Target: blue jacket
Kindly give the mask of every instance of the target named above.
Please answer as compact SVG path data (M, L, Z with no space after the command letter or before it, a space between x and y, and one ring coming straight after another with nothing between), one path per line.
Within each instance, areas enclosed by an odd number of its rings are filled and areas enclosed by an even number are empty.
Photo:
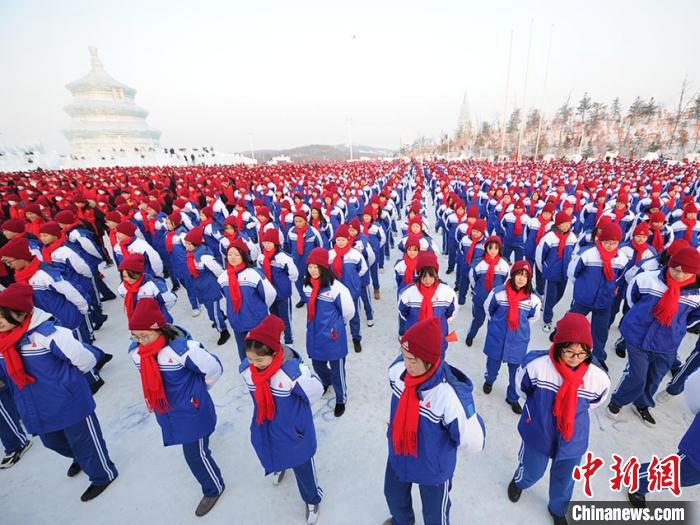
M173 230L172 243L172 252L165 251L167 259L168 258L171 275L179 280L189 284L192 278L188 270L186 261L187 259L186 255L187 251L184 245L184 239L187 233L187 229L182 225ZM172 232L168 232L166 237Z
M477 264L473 263L469 274L470 286L472 291L474 304L482 306L484 305L487 297L491 290L486 290L485 285L485 280L489 264L482 258ZM510 267L508 263L504 258L500 258L499 262L496 264L493 281L492 289L504 284L509 275Z
M271 390L275 404L275 417L271 420L265 420L261 425L257 424L257 408L254 401L254 386L248 360L244 358L239 369L253 400L254 408L250 427L251 442L266 473L277 472L296 467L305 463L315 454L317 445L311 405L322 397L323 387L317 376L308 370L306 365L302 364L299 356L292 348L285 347L285 355L281 369L270 378Z
M455 294L452 288L445 284L440 282L437 289L432 298L433 315L441 320L442 337L442 347L443 351L447 348L447 344L444 339L448 333L448 321L454 316L456 309L456 299ZM399 335L401 335L412 326L419 321L419 319L423 297L415 283L412 286L406 287L399 297L398 306L399 316L404 320L403 329Z
M691 424L681 440L678 447L679 452L686 455L689 460L696 469L700 470L700 373L696 371L687 378L685 383L684 390L687 405L689 409L695 416Z
M276 295L275 290L260 270L251 267L240 271L237 275L242 298L240 310L236 312L233 307L229 287L229 277L227 271L223 271L220 275L217 282L226 301L228 319L234 331L248 331L258 325L269 313L269 307L274 302Z
M418 395L420 399L420 414L417 439L417 457L395 454L392 438L392 427L399 401L404 389L404 380L406 372L402 357L400 355L389 368L389 381L392 390L390 424L387 430L388 448L388 460L393 470L401 481L428 485L440 484L452 478L456 465L458 448L470 453L477 453L483 450L485 442L485 428L483 420L476 412L472 392L473 386L471 380L460 371L443 361L434 375L418 387Z
M85 321L88 310L88 303L75 287L61 277L60 271L48 263L41 263L38 271L28 280L33 289L33 297L35 306L51 314L56 320L58 325L72 330L76 329Z
M172 323L173 319L169 311L176 303L177 297L174 293L168 290L166 282L162 279L148 276L144 274L144 279L134 299L134 309L139 300L146 298L152 298L156 300L159 305L160 309L168 323ZM126 298L127 292L123 282L119 285L118 292L122 298Z
M486 338L483 350L488 357L511 364L520 364L526 353L530 338L530 323L537 321L540 315L541 301L534 293L519 303L519 318L518 329L514 331L509 330L507 321L509 309L509 304L505 288L509 284L505 284L493 289L485 303L488 321L488 326Z
M67 328L59 327L52 321L49 313L35 307L28 330L17 346L21 356L26 373L35 378L36 382L26 385L21 391L9 377L5 361L0 353L0 364L10 386L14 400L21 418L28 432L39 435L62 430L79 422L94 412L96 406L86 379L83 374L91 370L96 364L95 355L76 339Z
M216 424L216 414L214 404L208 391L221 376L223 369L219 359L204 348L202 344L187 337L176 338L158 352L157 359L166 396L171 409L161 415L155 414L162 433L163 442L165 446L191 443L208 436L214 431ZM129 346L129 353L135 365L140 369L140 357L138 353L138 343L134 342Z
M516 217L513 211L505 214L501 222L501 227L504 232L503 241L504 245L509 246L523 248L525 247L527 231L527 225L530 219L524 212L521 218L521 232L519 235L515 233L515 225Z
M355 313L355 303L348 289L339 281L335 280L331 285L320 290L317 297L315 315L311 321L307 319L306 340L306 347L309 358L319 360L327 361L343 359L347 354L348 350L346 331L346 325L353 317ZM305 295L308 308L312 290L310 286L304 286L303 290Z
M569 232L564 249L563 257L559 257L558 253L559 247L559 238L554 231L549 230L542 238L535 252L535 259L537 267L542 273L544 278L549 281L560 282L567 280L567 271L571 261L577 242L577 237L573 232Z
M363 287L362 279L368 272L368 268L364 258L358 250L352 248L343 256L342 269L342 277L339 277L340 281L347 287L353 299L359 298ZM332 271L333 265L337 252L333 249L329 251L329 263Z
M484 236L482 235L474 249L472 255L471 262L467 262L466 258L469 250L474 241L470 236L465 235L462 239L458 247L457 260L457 264L459 269L458 296L458 304L463 305L466 301L466 297L470 284L469 279L471 268L477 264L483 258L484 252Z
M524 254L526 259L532 263L534 263L536 256L537 243L536 242L538 232L541 227L546 231L543 235L553 226L553 222L550 220L547 224L543 225L541 223L541 218L539 215L538 217L534 217L529 220L526 235L525 252Z
M610 388L610 379L604 371L594 364L590 365L584 377L583 385L578 389L578 401L572 438L568 443L557 429L557 422L552 413L555 399L563 380L551 361L547 351L531 351L526 356L516 375L516 384L521 396L526 399L518 426L518 430L524 444L553 459L569 459L581 457L587 451L590 425L589 411L605 402Z
M650 352L675 355L688 327L700 323L700 292L698 281L681 289L681 296L676 314L670 327L660 324L655 317L653 311L661 297L667 289L665 271L661 270L642 272L633 278L627 290L627 301L630 309L624 317L620 326L620 331L625 340L629 344Z
M299 277L299 272L292 258L287 254L282 251L278 251L271 259L271 283L276 292L276 296L275 301L281 301L289 299L292 294L292 282L296 282ZM262 270L263 268L264 254L260 254L257 259L258 267Z
M299 255L297 248L297 241L298 235L296 226L293 226L289 231L287 235L290 249L290 254L297 268L302 272L306 270L306 261L310 253L314 248L323 246L323 241L319 232L314 228L309 225L304 236L304 244L303 253Z
M568 268L568 277L574 282L573 301L577 303L592 309L606 309L612 306L615 297L617 281L622 274L627 263L627 257L619 251L612 261L614 276L613 280L608 280L604 277L600 253L595 245L582 251L580 255L573 258Z
M218 301L222 296L221 288L216 280L224 271L207 245L203 243L194 250L195 265L199 273L198 277L192 277L193 285L196 297L203 303Z

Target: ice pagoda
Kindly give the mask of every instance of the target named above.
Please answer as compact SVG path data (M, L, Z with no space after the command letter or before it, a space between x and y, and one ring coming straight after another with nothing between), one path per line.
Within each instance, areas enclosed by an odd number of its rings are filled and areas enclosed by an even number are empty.
M160 131L150 127L146 121L147 111L135 104L134 98L136 90L114 79L105 71L95 48L90 46L91 70L87 75L65 86L73 96L73 103L64 108L71 118L71 125L64 133L70 144L72 155L78 157L101 155L109 155L122 151L127 153L142 152L159 146Z

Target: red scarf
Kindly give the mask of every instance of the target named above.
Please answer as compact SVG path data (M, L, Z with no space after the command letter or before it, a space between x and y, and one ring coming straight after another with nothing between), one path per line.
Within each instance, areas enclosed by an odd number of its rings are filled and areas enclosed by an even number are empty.
M574 205L574 209L576 213L580 213L581 209L582 211L581 196L577 195L576 196L576 201Z
M142 274L138 280L133 283L130 283L125 280L123 282L126 291L125 302L124 304L127 318L128 321L132 316L136 306L137 300L138 292L144 280L144 275Z
M155 233L155 218L151 219L148 215L149 214L142 214L142 221L144 225L144 229L146 233L148 233L152 235Z
M633 260L633 264L637 263L638 261L642 260L644 254L647 248L647 243L638 244L632 238L631 243L632 248L636 251Z
M420 399L418 395L417 388L431 378L440 367L440 359L427 372L419 376L411 376L406 372L404 378L404 389L399 399L391 429L393 446L395 454L400 455L417 457L418 453L417 439L420 416Z
M602 204L596 203L596 207L597 207L595 223L596 225L598 224L604 210L604 204Z
M272 282L272 271L271 262L277 252L275 247L271 250L264 250L263 253L264 258L263 261L263 267L264 273L268 281Z
M10 378L21 391L28 384L32 384L36 382L35 378L25 372L21 355L16 346L24 336L28 329L31 321L32 316L28 314L22 324L6 332L0 332L0 353L5 361L7 372Z
M37 219L37 220L30 222L25 225L25 229L36 237L38 237L40 232L39 231L44 222L42 219Z
M236 219L237 229L238 231L242 231L243 227L243 211L239 212L237 212Z
M164 390L162 378L157 360L157 356L159 352L166 344L166 338L161 334L156 340L146 345L142 344L138 345L138 353L140 357L140 373L143 392L147 406L150 411L155 411L159 416L171 410Z
M679 301L682 287L692 284L695 280L697 276L693 276L687 280L679 282L672 278L668 270L666 270L666 279L667 289L659 300L653 310L654 318L661 324L665 326L671 326L676 313L678 309Z
M240 311L242 303L242 296L240 286L238 279L238 273L245 269L245 265L242 263L235 266L229 265L227 266L228 284L231 301L233 308L236 313Z
M695 225L696 225L697 219L693 218L694 219L689 219L684 215L681 219L681 221L686 227L685 237L684 235L685 240L691 243L692 238Z
M116 229L111 229L108 233L110 244L113 250L115 249L113 248L117 245L116 232L117 234Z
M43 247L42 250L42 258L44 262L51 263L52 261L52 255L55 250L61 247L63 243L67 241L65 234L63 234L59 237L52 243Z
M519 326L519 303L530 296L522 289L516 292L508 282L505 287L505 290L509 306L507 317L507 325L509 331L517 331Z
M132 237L127 240L123 242L118 242L119 245L122 253L123 258L129 255L130 253L128 249L128 244L132 242L134 239L134 237Z
M304 252L305 239L306 233L308 229L308 224L301 228L297 228L297 232L296 247L298 255L302 256Z
M187 267L191 276L194 278L199 278L199 272L196 267L196 262L195 258L194 251L187 251L186 255L186 259Z
M584 377L589 367L589 363L583 362L575 369L571 368L563 362L557 362L554 358L554 344L549 348L549 357L556 370L563 380L556 395L552 412L557 421L557 429L568 443L573 436L578 398L578 390L583 384Z
M652 233L652 246L658 255L663 251L664 246L664 242L662 230L661 228L657 228L652 225L652 223L649 223Z
M495 274L495 269L501 259L500 255L496 255L495 257L491 257L488 253L485 253L483 259L488 265L488 268L486 273L485 278L484 286L486 291L492 291Z
M562 259L564 255L565 250L568 237L571 232L571 230L565 233L562 232L555 228L553 230L559 241L559 244L557 250L557 254L558 258Z
M404 254L404 258L403 258L406 268L404 272L403 281L405 285L413 284L417 262L418 257L412 258L409 257L408 254Z
M315 278L311 278L310 282L312 289L311 295L307 307L307 321L309 322L313 320L315 316L316 310L316 302L318 294L320 290L320 279Z
M311 220L311 224L314 228L319 229L320 229L321 219L320 215L319 217L312 217Z
M627 212L627 208L619 209L616 206L614 209L614 215L613 222L619 224L621 219L625 216Z
M37 257L33 257L29 264L24 268L19 270L15 270L15 281L19 283L29 284L29 281L40 268L41 263Z
M618 252L617 248L610 252L606 251L602 246L599 240L597 243L596 241L596 246L599 252L603 265L603 272L605 279L609 281L614 280L614 271L612 265L612 260L616 257Z
M166 234L165 241L166 252L171 253L173 252L173 239L176 234L175 231L170 231Z
M540 241L545 234L546 232L546 226L541 216L539 220L540 225L537 231L535 241L535 246L539 245Z
M255 387L254 396L255 405L257 409L256 423L261 426L265 420L272 421L275 416L276 407L270 386L270 379L281 369L284 353L285 352L281 349L274 354L271 364L264 370L259 370L251 363L249 367L251 374L251 378Z
M475 250L475 246L479 243L473 239L471 239L471 243L467 251L465 259L467 264L467 265L471 265L471 263L473 259L473 254Z
M362 226L362 230L364 235L369 235L369 229L372 223L372 221L364 221L363 219Z
M514 234L517 235L522 235L523 227L522 223L522 219L521 219L524 212L514 212L515 219L514 228Z
M432 299L437 290L439 283L440 282L436 280L432 287L425 287L421 282L417 283L417 287L422 296L421 308L419 314L419 321L434 318L433 311Z
M343 274L343 260L345 255L349 252L352 246L348 240L348 244L342 249L336 244L334 248L335 253L335 257L333 261L333 272L338 278L342 278Z

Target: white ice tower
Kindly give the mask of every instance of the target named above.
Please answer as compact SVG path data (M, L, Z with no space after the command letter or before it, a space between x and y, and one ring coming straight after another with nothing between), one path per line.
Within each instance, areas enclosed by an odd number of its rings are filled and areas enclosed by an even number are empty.
M150 127L146 121L147 111L135 104L134 98L136 90L114 79L105 71L94 47L89 47L91 59L91 69L87 75L65 86L74 97L73 103L63 108L71 118L71 125L64 133L70 144L72 155L79 157L101 155L109 155L122 151L128 154L133 154L137 148L141 152L159 146L160 131Z

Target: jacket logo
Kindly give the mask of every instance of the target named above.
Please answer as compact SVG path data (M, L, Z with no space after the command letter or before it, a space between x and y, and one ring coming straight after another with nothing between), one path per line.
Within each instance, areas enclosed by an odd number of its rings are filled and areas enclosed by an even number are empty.
M425 408L431 408L431 404L430 401L428 401L425 406L427 407Z
M168 361L168 363L172 364L173 362L172 358L169 358Z
M280 382L279 384L279 388L282 388L283 387L283 383Z

